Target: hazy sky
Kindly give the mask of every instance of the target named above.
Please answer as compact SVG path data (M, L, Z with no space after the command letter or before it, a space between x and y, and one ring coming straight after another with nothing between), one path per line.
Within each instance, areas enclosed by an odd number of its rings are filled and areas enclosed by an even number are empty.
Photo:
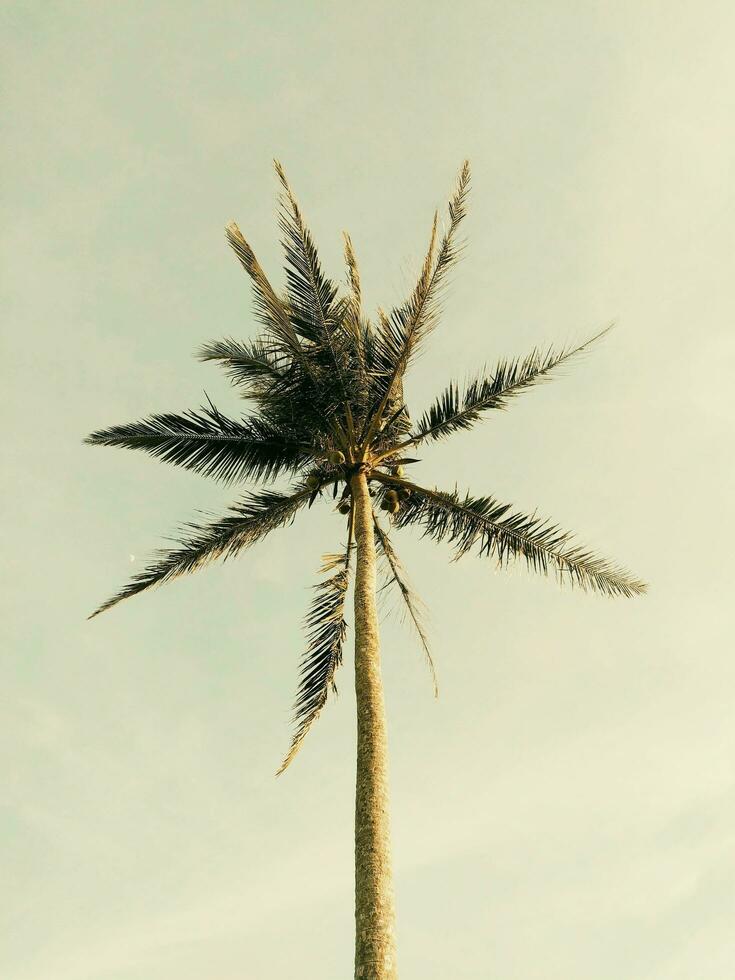
M254 335L248 282L223 240L223 225L234 217L280 282L271 158L282 159L333 274L342 278L340 232L353 234L369 307L400 301L417 270L435 206L442 205L465 155L474 173L466 255L454 276L443 323L407 388L416 415L451 378L539 344L580 340L615 317L619 325L594 354L470 432L422 453L421 480L493 495L554 518L652 583L648 598L629 602L563 591L518 567L503 575L474 557L450 565L451 552L406 532L396 539L414 583L429 605L441 693L438 703L411 633L393 616L384 625L400 968L404 980L731 980L735 958L735 659L732 651L735 77L731 58L735 19L731 2L336 3L26 2L1 5L4 66L3 254L5 473L0 819L0 976L8 980L345 980L352 968L354 717L350 654L341 672L341 688L286 776L272 777L288 744L303 617L322 554L340 542L341 524L328 507L310 513L239 560L138 598L88 624L84 616L131 575L181 520L226 506L233 492L137 454L81 446L86 432L154 412L198 407L207 392L225 412L241 405L217 369L190 356L208 338Z

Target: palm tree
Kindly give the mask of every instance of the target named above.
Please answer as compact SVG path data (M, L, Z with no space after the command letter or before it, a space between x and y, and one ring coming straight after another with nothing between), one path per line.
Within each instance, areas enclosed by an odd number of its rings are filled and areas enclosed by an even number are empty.
M261 335L250 342L228 339L207 343L198 353L202 361L218 361L254 410L246 417L230 419L211 403L197 411L151 416L140 421L94 432L87 443L142 450L158 458L230 484L251 481L270 482L287 473L293 481L289 488L245 492L224 516L207 524L185 524L174 547L157 553L149 565L91 615L95 616L123 600L221 558L234 557L320 500L334 501L344 520L345 540L339 551L327 555L306 621L308 644L301 663L295 706L295 732L279 774L290 764L326 702L342 659L346 635L345 604L354 564L355 679L357 726L355 833L356 978L395 979L394 911L389 840L387 743L376 605L376 564L380 557L387 583L398 588L434 672L419 608L386 528L418 527L426 536L453 545L457 557L473 550L502 566L519 557L535 572L554 573L560 581L613 596L637 596L646 586L618 566L575 544L556 524L514 510L491 497L425 487L406 475L415 448L469 428L490 410L504 408L513 397L550 377L554 370L587 349L600 334L575 347L533 351L523 359L507 360L462 387L452 382L417 421L412 421L403 396L403 381L410 364L436 324L442 290L459 252L457 234L465 213L470 174L465 162L452 195L445 230L440 232L435 214L428 249L415 287L405 303L371 321L363 314L358 267L349 236L344 235L348 286L343 296L323 271L315 245L280 163L275 165L281 187L279 221L285 252L286 290L277 294L236 224L226 227L227 240L252 282Z

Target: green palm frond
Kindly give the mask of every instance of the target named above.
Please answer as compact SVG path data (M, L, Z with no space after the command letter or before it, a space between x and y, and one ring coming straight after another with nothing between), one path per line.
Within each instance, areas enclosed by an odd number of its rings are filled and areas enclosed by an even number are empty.
M305 620L308 644L300 665L300 678L294 709L295 732L288 752L277 772L282 774L298 752L309 730L325 706L330 688L336 693L335 674L342 661L343 648L347 627L344 617L345 599L350 577L350 563L353 547L350 533L348 544L344 553L325 555L319 574L334 573L315 587L315 596Z
M428 440L439 440L458 430L470 428L485 410L505 408L509 399L534 386L550 379L557 368L586 351L613 327L610 325L579 345L558 350L551 348L546 351L536 348L524 358L501 360L490 377L484 374L471 381L462 392L457 384L452 383L419 420L414 434L403 444L402 448Z
M388 535L380 525L377 517L373 511L373 518L376 548L377 552L384 558L387 566L387 578L386 585L396 584L405 604L406 612L414 627L425 655L430 672L435 697L438 697L438 685L435 667L429 645L427 633L422 614L424 610L423 603L408 583L402 563L393 546Z
M555 573L559 581L610 596L632 597L646 592L646 585L619 566L574 543L572 535L546 519L511 512L510 505L501 504L492 497L473 498L468 494L462 498L457 491L447 492L426 489L409 482L380 475L381 482L409 491L394 521L398 527L417 525L423 528L424 534L438 541L446 540L454 545L457 559L477 545L479 554L495 558L500 566L506 566L511 559L524 558L529 569L544 574Z
M85 441L89 444L141 450L154 457L226 483L247 479L272 480L284 471L295 472L314 458L314 448L298 442L293 436L257 418L236 421L228 418L213 407L179 414L152 415L144 420L93 432Z
M219 558L228 559L260 540L273 530L290 522L300 508L307 502L313 491L301 485L288 495L267 491L247 495L224 516L205 526L188 523L181 528L176 539L178 547L159 551L152 562L117 593L94 611L89 618L93 618L122 601L155 586L193 572Z

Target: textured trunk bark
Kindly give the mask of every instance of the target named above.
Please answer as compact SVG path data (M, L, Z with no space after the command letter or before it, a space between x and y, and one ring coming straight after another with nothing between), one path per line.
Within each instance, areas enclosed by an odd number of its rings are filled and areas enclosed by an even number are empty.
M355 980L397 980L394 927L395 919L390 851L387 741L384 703L381 677L376 595L376 562L371 501L365 474L357 474L351 481L354 511L354 528L357 549L355 591L355 682L357 713L357 762L355 828L355 915L356 921Z

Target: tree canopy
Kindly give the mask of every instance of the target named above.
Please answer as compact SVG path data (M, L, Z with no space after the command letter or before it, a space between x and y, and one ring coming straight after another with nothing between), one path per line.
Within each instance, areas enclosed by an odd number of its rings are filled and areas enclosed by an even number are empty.
M502 566L521 558L532 571L554 575L560 582L612 596L637 596L646 586L621 567L582 546L553 522L519 512L492 497L426 487L405 476L417 447L472 427L492 410L505 408L515 396L552 377L556 369L588 349L606 330L573 347L532 351L526 357L502 361L462 386L452 380L414 423L404 399L404 377L438 322L444 286L462 248L457 234L465 216L471 174L465 161L450 200L444 228L434 215L427 250L415 287L403 303L370 319L363 311L358 266L350 237L344 237L347 289L342 289L324 273L313 238L280 164L275 164L280 187L279 224L285 257L285 293L276 292L236 223L227 225L226 239L251 280L260 335L249 341L228 338L206 343L197 354L202 361L217 361L251 409L237 420L220 412L211 402L197 410L153 416L91 433L87 443L133 449L231 485L290 479L291 487L244 491L224 516L205 524L187 523L180 528L174 547L158 552L142 571L94 612L93 616L146 589L194 571L215 559L233 557L323 499L345 516L346 543L340 551L326 555L306 623L308 644L301 663L292 746L280 770L288 765L333 689L346 635L344 612L353 548L350 478L358 471L366 474L376 506L396 530L414 526L431 539L448 542L458 557L472 551ZM411 590L389 534L374 513L376 547L385 567L386 583L397 588L433 669L419 602Z

